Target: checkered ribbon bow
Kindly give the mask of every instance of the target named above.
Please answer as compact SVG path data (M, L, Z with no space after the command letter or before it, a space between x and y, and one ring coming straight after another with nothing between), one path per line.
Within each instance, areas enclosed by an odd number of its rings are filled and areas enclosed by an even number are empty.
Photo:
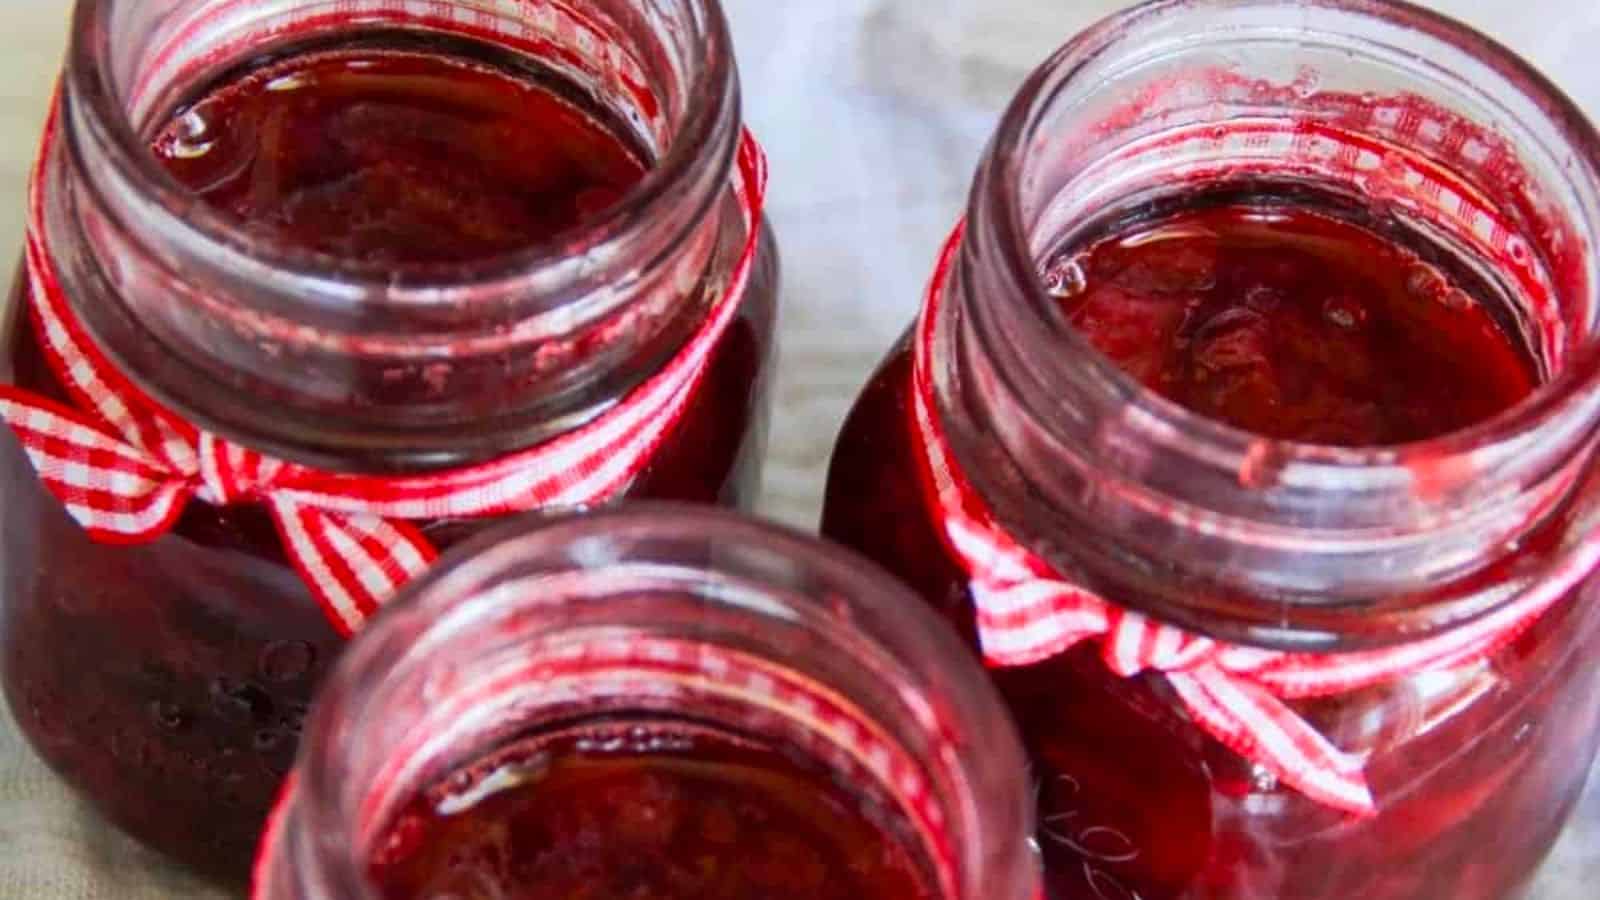
M937 413L935 323L964 229L957 228L937 266L916 332L912 411L920 454L933 488L947 543L970 576L983 650L991 666L1026 667L1067 651L1086 641L1100 641L1104 663L1119 676L1132 677L1146 671L1161 672L1194 722L1221 743L1316 801L1347 812L1370 816L1376 807L1363 773L1365 758L1341 750L1297 714L1287 701L1341 694L1424 671L1445 669L1488 657L1519 637L1600 563L1600 542L1588 541L1552 573L1513 602L1472 623L1425 640L1372 651L1341 654L1288 653L1220 643L1122 609L1072 581L1005 531L960 469Z
M10 386L0 385L0 415L14 431L44 484L96 541L121 544L147 543L168 532L192 498L215 505L258 503L270 509L287 554L337 629L353 634L384 600L433 561L436 551L413 522L427 519L495 517L542 508L568 508L599 504L617 496L643 468L682 415L720 339L736 317L755 258L767 176L765 156L751 135L742 137L734 183L749 236L726 289L699 331L669 364L596 421L546 443L482 465L409 477L371 477L325 472L277 460L197 428L140 391L95 345L64 296L42 227L50 179L43 174L54 155L57 125L51 120L30 197L30 226L26 249L34 326L52 369L73 400L70 407Z

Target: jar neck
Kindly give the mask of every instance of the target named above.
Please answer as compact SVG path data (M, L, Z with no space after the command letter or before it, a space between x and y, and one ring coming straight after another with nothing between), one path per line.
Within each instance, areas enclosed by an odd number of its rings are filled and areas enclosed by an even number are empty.
M728 186L740 134L738 85L725 22L716 0L537 2L349 0L82 0L58 113L61 139L42 170L51 187L44 225L64 290L99 344L148 392L201 426L273 455L331 469L403 470L463 464L520 449L574 428L604 412L678 353L722 294L743 240L744 226ZM153 131L199 88L251 61L298 46L389 35L442 34L494 47L535 71L548 71L591 99L653 158L646 177L609 210L549 243L467 264L383 264L331 257L260 235L201 202L163 170L147 147Z
M1600 272L1592 250L1600 236L1600 139L1568 100L1508 51L1457 24L1405 5L1354 0L1174 0L1143 5L1082 34L1028 81L997 133L977 176L967 229L937 326L938 396L958 459L1008 527L1110 600L1222 639L1294 649L1351 649L1420 636L1482 614L1508 598L1508 581L1476 577L1561 514L1551 557L1592 529L1586 484L1600 412ZM1353 200L1477 263L1506 296L1548 382L1529 400L1483 425L1433 440L1390 448L1354 449L1268 440L1195 415L1145 389L1072 330L1042 281L1043 263L1087 242L1123 211L1237 179L1279 179Z
M1021 746L983 673L945 627L890 578L834 547L718 511L648 505L557 522L475 545L425 578L360 636L325 686L302 747L296 792L262 876L267 900L366 897L365 863L397 808L424 788L505 744L586 721L624 722L670 716L770 744L829 771L903 827L887 829L925 862L934 895L957 900L1034 900L1038 873L1026 840L1031 824Z

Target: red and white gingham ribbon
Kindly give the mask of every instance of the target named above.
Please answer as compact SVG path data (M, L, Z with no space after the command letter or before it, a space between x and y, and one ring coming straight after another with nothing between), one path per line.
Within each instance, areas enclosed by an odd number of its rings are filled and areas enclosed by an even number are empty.
M935 333L946 282L960 246L965 227L958 227L940 256L917 328L912 386L914 429L947 542L969 575L983 649L989 664L1005 667L1033 665L1091 640L1101 641L1104 663L1119 676L1132 677L1148 670L1162 673L1194 721L1218 741L1314 800L1340 810L1369 816L1376 809L1364 775L1364 757L1341 750L1299 716L1285 701L1341 694L1420 672L1450 668L1486 658L1513 642L1600 564L1600 541L1586 541L1560 563L1559 567L1512 602L1470 624L1428 639L1373 651L1339 654L1290 653L1224 644L1159 623L1107 601L1072 581L1009 534L998 522L956 461L937 411L933 374L938 370Z
M742 136L733 183L749 236L725 290L699 330L668 365L595 421L543 444L485 464L409 477L370 477L327 472L277 460L197 428L140 391L95 344L64 295L45 236L44 216L52 181L46 174L60 135L54 114L49 122L30 195L30 224L26 248L34 328L54 373L72 398L72 408L7 385L0 385L0 416L15 432L44 484L96 541L139 545L168 533L191 498L218 506L259 502L271 511L287 554L337 629L351 635L390 595L431 563L437 552L413 523L420 520L495 517L544 508L572 508L600 504L617 497L646 465L680 419L707 370L709 359L738 313L756 255L767 180L766 158L751 134Z

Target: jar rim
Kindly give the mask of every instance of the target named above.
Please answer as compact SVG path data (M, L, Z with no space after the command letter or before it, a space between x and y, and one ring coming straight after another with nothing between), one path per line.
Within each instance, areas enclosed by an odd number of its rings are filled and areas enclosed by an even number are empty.
M561 655L546 638L604 633L607 646L654 634L634 618L645 593L666 627L693 621L692 640L760 658L817 686L822 693L863 705L867 721L883 727L883 716L898 716L939 750L925 763L950 782L945 824L957 861L954 886L961 898L1002 897L1028 900L1037 888L1038 871L1024 839L1033 824L1022 745L993 685L952 629L891 576L847 549L788 528L716 508L644 502L564 517L531 516L478 537L454 551L381 611L335 665L309 721L299 759L293 830L314 831L321 849L363 846L349 831L372 813L371 796L327 760L333 747L373 745L359 734L363 723L377 722L375 698L410 671L451 671L448 682L468 681L430 655L467 635L516 631L512 638L537 660ZM360 897L355 853L344 853L316 877ZM873 688L895 705L887 712L848 692L848 679L872 672L884 680ZM798 629L806 638L775 649L757 640L762 624ZM284 864L297 851L289 845L275 852ZM681 595L689 612L668 610ZM503 681L506 669L491 661L489 668ZM329 827L347 832L331 842Z
M1553 377L1516 405L1466 429L1411 443L1374 447L1346 447L1266 438L1187 409L1149 390L1100 353L1082 335L1042 312L1052 304L1031 256L1019 193L1019 159L1013 158L982 169L969 204L969 220L993 233L986 247L999 255L1019 306L1038 313L1031 319L1051 340L1071 345L1073 365L1092 367L1095 378L1135 404L1148 424L1148 438L1163 443L1182 443L1187 454L1218 470L1241 473L1265 455L1282 464L1284 481L1317 484L1340 478L1353 487L1387 485L1420 462L1444 472L1452 459L1470 457L1496 445L1512 445L1530 433L1543 430L1570 410L1573 401L1600 388L1600 333L1586 342ZM1542 109L1571 139L1595 184L1600 184L1600 131L1560 88L1510 49L1459 21L1402 0L1306 0L1298 5L1349 13L1420 31L1433 39L1464 46L1521 90L1538 98ZM1028 78L1004 115L990 148L1026 147L1055 89L1102 49L1143 24L1166 17L1201 17L1216 9L1283 4L1280 0L1147 0L1082 31ZM1589 266L1600 280L1593 249L1589 248ZM1599 220L1590 231L1600 234Z
M649 220L682 203L681 188L692 180L724 185L736 158L740 92L728 25L719 0L680 0L694 29L686 36L700 51L689 56L696 65L683 94L692 100L665 153L648 166L643 177L602 213L547 241L480 260L445 263L386 263L381 266L299 246L281 237L252 235L245 242L240 222L195 200L155 159L128 110L118 101L119 87L109 64L117 5L138 0L83 0L75 8L63 100L69 110L78 110L117 177L146 196L163 219L154 230L186 233L215 250L269 268L294 271L301 277L339 286L347 293L380 291L389 303L416 309L451 305L462 291L501 294L539 274L559 268L577 257L600 258ZM717 190L696 199L703 208L716 201ZM714 147L715 156L708 166L706 150Z
M738 73L720 0L662 0L639 8L616 0L522 2L370 0L182 0L144 6L125 0L84 0L78 8L63 86L36 177L36 225L67 297L95 342L143 391L198 426L270 455L332 472L427 472L489 459L555 438L601 416L675 357L707 318L735 263L735 167L743 142ZM347 266L268 234L261 239L178 184L140 138L140 128L175 91L289 41L398 31L476 40L540 58L637 113L663 154L622 200L588 223L513 255L419 269ZM492 373L503 391L479 389Z
M1028 79L1002 121L975 179L964 234L935 329L935 389L956 457L1005 526L1041 554L1111 599L1186 629L1236 643L1322 652L1390 645L1473 621L1508 602L1515 585L1477 577L1491 564L1521 551L1540 528L1559 540L1515 571L1524 588L1576 559L1597 517L1587 491L1600 399L1600 135L1570 99L1517 55L1467 26L1417 6L1375 0L1149 0L1079 34ZM1315 49L1363 64L1384 64L1455 101L1505 113L1511 132L1534 142L1525 148L1561 204L1559 218L1546 213L1541 196L1513 200L1560 229L1556 297L1577 322L1549 380L1520 404L1468 429L1407 445L1350 448L1275 440L1223 424L1158 396L1099 352L1063 318L1039 275L1024 193L1076 182L1035 162L1052 149L1049 114L1075 102L1069 83L1089 95L1112 90L1118 74L1186 70L1142 66L1260 38L1304 59ZM1121 136L1118 106L1102 132L1095 121L1073 123L1094 158L1121 159L1094 140ZM1222 104L1196 105L1202 128L1227 122L1205 118ZM1234 53L1223 66L1238 58L1248 79L1252 55ZM1089 196L1096 204L1113 193L1114 184Z

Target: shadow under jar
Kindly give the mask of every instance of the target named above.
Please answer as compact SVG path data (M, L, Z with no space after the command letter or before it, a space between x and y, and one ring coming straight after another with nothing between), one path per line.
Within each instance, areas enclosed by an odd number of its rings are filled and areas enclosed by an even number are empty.
M1036 900L1040 880L1020 743L992 687L937 617L920 609L904 586L842 548L714 510L647 503L497 532L457 551L392 605L344 656L317 703L289 792L263 844L255 888L256 900L589 897L751 900Z
M1596 433L1600 420L1600 139L1562 94L1505 49L1453 22L1392 2L1184 1L1145 4L1078 36L1025 84L980 166L964 231L953 237L919 323L865 388L832 461L823 531L905 577L983 651L1031 754L1049 894L1062 900L1249 898L1408 900L1518 897L1565 824L1594 760L1599 726Z
M737 78L723 15L714 0L576 3L83 0L36 191L27 268L0 323L0 408L14 427L60 413L59 442L0 428L0 560L4 690L13 715L38 753L124 831L213 878L241 882L270 802L292 762L311 694L371 606L440 551L513 511L593 505L624 497L748 505L758 484L778 277L775 244L759 218L760 152L742 138ZM362 503L465 472L483 473L406 510L327 510L286 497L312 483ZM102 358L92 371L61 350L62 317ZM83 508L142 491L140 508L87 517ZM607 452L553 456L544 449L599 444ZM122 419L129 395L155 418ZM315 531L317 519L341 523L333 536ZM630 420L648 394L655 414ZM345 561L379 558L366 572Z

